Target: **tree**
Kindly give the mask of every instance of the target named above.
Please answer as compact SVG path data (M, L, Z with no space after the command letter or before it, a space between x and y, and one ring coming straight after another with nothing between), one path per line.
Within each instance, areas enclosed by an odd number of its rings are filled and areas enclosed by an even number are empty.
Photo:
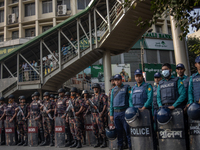
M176 27L177 26L179 26L182 32L182 33L179 35L181 40L183 36L184 38L189 32L189 25L193 25L191 26L196 30L198 30L200 27L200 17L199 13L197 13L193 12L194 9L200 6L200 0L151 0L151 10L152 10L154 15L153 16L152 20L142 20L142 18L138 18L138 23L140 26L144 26L148 25L151 26L151 25L156 23L157 19L162 17L162 16L166 17L172 14L177 21ZM130 7L132 1L128 0L125 0L124 6L126 7ZM136 0L135 3L138 3L146 0ZM133 8L138 7L135 5L133 5Z
M199 54L200 56L200 39L195 37L191 37L193 38L188 38L187 40L188 50L189 58L190 66L191 74L196 73L197 71L194 64L195 64L195 59Z

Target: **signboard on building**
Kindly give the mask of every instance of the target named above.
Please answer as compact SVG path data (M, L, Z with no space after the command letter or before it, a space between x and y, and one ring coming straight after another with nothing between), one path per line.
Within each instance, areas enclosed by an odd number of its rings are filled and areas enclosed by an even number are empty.
M104 82L104 76L103 65L92 65L91 68L91 82L95 83L98 82Z
M0 58L14 50L14 49L19 46L21 45L16 45L14 46L7 47L1 48L0 49Z
M146 81L154 81L154 75L156 72L160 72L161 74L162 70L161 67L162 69L162 64L144 64L144 71L146 74ZM172 75L177 76L176 71L175 72L176 68L176 65L172 64L171 63L172 71ZM141 63L140 65L140 70L141 68Z
M118 74L120 74L122 77L122 82L130 82L131 80L131 75L130 64L113 64L111 65L112 67L112 76Z
M174 50L173 41L172 40L168 40L154 39L145 39L146 44L148 48L148 49L152 49L165 50Z

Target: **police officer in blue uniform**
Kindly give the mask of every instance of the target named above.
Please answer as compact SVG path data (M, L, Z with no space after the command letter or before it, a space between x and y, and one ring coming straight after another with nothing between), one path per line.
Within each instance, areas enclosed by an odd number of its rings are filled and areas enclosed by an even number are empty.
M178 77L174 77L171 73L172 72L171 65L167 63L166 63L162 65L162 74L164 78L164 79L160 81L158 86L157 89L157 102L159 107L164 106L168 107L170 109L175 109L176 107L183 108L185 107L182 104L184 101L186 97L186 94L184 86L182 81Z
M122 76L118 74L117 73L114 77L115 83L116 86L112 89L110 101L110 121L112 122L114 121L115 126L117 130L118 136L118 144L119 150L123 150L123 129L125 130L128 142L129 148L129 150L131 150L132 149L131 142L129 125L126 123L125 118L125 112L126 110L129 106L129 97L130 91L131 89L129 85L124 85L122 82Z
M152 85L145 82L143 77L142 70L139 69L135 70L135 74L134 72L136 82L135 86L132 87L131 92L129 99L129 106L132 107L138 108L142 110L145 109L151 109L153 98L153 92Z

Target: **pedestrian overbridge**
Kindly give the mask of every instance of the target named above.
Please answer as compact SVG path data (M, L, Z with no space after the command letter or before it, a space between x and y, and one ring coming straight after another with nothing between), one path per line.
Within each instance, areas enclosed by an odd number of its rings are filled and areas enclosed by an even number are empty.
M108 50L113 55L117 55L127 51L138 41L148 28L149 27L143 28L137 25L137 21L140 17L145 20L151 20L153 13L150 9L150 0L143 1L136 4L134 0L131 0L131 8L124 8L122 4L121 0L91 0L87 8L81 12L71 17L54 27L50 29L12 51L7 55L0 59L1 67L1 84L0 91L2 95L6 97L12 93L18 94L21 91L27 90L26 94L30 94L34 89L41 89L53 91L58 89L65 82L87 67L103 57L104 53ZM133 9L132 5L136 5L135 9Z

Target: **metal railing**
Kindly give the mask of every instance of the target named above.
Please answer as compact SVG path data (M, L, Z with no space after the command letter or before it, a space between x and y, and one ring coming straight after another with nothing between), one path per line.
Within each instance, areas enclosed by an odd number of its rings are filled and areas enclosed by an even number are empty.
M19 71L19 76L18 81L20 82L24 82L31 81L40 80L40 76L38 75L36 71L34 71L30 66L29 68L25 70L21 68ZM36 66L38 67L34 67L40 74L40 66Z

